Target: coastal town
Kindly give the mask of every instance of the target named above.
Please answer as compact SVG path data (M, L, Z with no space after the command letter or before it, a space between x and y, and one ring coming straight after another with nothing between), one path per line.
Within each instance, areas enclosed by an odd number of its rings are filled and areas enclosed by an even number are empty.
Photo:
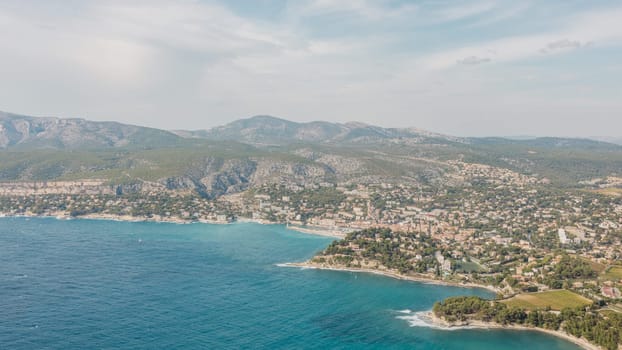
M622 1L394 0L112 0L60 1L0 0L2 81L0 95L0 349L141 349L574 350L622 350L622 117Z
M490 284L507 295L523 290L544 290L556 286L546 279L547 272L552 270L563 254L579 257L601 270L615 264L622 256L620 241L622 237L622 197L602 193L602 189L616 190L616 178L589 183L582 188L561 188L549 186L546 179L531 177L507 170L484 165L460 163L456 165L459 171L437 184L354 183L273 183L209 200L192 192L168 191L158 187L139 193L117 194L101 181L21 183L0 183L0 212L6 216L99 217L154 221L230 223L236 220L286 224L290 228L331 235L341 238L352 232L371 229L384 229L382 234L351 237L340 242L338 248L350 252L352 259L347 265L392 269L402 273L411 272L434 274L437 278ZM401 269L374 261L373 257L356 258L365 251L363 242L390 241L405 262ZM589 292L590 287L577 282L573 287L605 298L620 297L617 280L610 280L600 293Z
M64 219L83 217L141 221L228 223L239 221L286 224L291 229L341 238L309 261L292 265L320 268L368 271L400 278L488 288L511 305L531 306L536 305L551 311L551 305L533 300L561 290L571 293L568 305L553 305L553 310L560 311L566 307L597 307L604 315L622 313L621 293L622 285L622 198L618 194L619 178L596 179L579 187L564 188L549 186L547 180L485 165L456 163L458 171L436 183L269 183L238 193L230 193L214 199L208 199L190 191L171 191L157 187L138 193L118 193L101 181L21 183L0 184L0 213L4 216L52 216Z

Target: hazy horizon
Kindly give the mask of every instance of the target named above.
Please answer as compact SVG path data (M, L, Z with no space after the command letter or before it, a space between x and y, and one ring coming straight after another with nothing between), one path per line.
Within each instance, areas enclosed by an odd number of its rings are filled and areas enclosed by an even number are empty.
M271 117L297 123L305 123L320 122L345 124L350 123L363 123L355 120L343 122L339 122L324 120L297 121L282 117L260 114L236 119L226 123L207 128L188 128L178 129L158 128L153 126L133 123L128 123L116 120L96 120L81 116L66 116L44 115L37 116L35 115L27 115L20 113L16 113L0 110L0 113L6 113L21 116L47 118L63 118L70 119L75 118L98 122L118 122L131 125L154 128L169 131L189 131L208 130L216 127L223 126L229 123L240 120L249 119L256 117ZM589 135L591 136L563 135L554 136L550 135L508 135L479 135L475 136L450 134L439 132L435 130L423 129L416 126L402 126L398 127L392 126L382 126L386 128L414 128L433 133L459 137L497 137L516 140L524 140L533 139L541 137L581 138L620 144L622 144L622 137L618 137L609 135ZM369 123L364 123L372 126L381 126L377 124Z
M622 119L615 116L622 106L622 4L614 1L584 1L514 2L502 0L444 1L263 0L254 2L209 0L87 1L56 3L39 0L8 0L0 4L0 27L6 35L0 37L4 52L0 60L2 109L12 113L35 116L78 117L93 120L108 120L163 129L206 129L256 115L268 115L299 122L322 120L341 123L355 121L386 127L413 127L454 136L545 136L622 138Z

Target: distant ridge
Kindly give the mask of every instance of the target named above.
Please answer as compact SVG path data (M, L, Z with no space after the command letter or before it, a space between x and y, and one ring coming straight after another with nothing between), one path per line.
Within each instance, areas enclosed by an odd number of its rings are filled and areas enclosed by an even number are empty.
M358 122L336 123L317 121L302 123L266 115L260 115L244 119L240 119L224 125L205 130L180 130L170 131L115 122L91 121L79 118L33 117L0 111L0 149L98 149L127 147L148 148L158 148L178 145L189 139L203 139L217 141L232 141L250 144L257 146L276 146L299 143L322 144L465 144L478 146L489 145L517 145L552 148L580 148L605 150L610 149L622 149L620 145L608 142L613 140L604 139L598 140L574 138L545 137L523 138L485 137L457 137L435 133L415 128L385 128Z
M476 145L518 145L548 148L580 148L586 150L598 149L599 150L618 150L622 149L620 145L586 138L570 138L548 137L539 137L528 139L512 139L497 137L482 137L478 138L469 138L470 143Z
M99 122L76 118L33 117L9 113L0 111L0 148L39 149L64 149L132 147L151 147L175 144L180 141L180 137L168 131L113 122Z
M411 182L431 183L461 181L449 175L455 171L457 164L472 163L507 169L568 186L577 186L583 181L622 174L622 146L595 140L547 137L523 140L513 140L499 137L463 138L438 134L414 128L384 128L358 122L336 123L321 121L300 123L270 116L257 116L239 120L208 130L174 132L113 122L98 122L75 118L40 118L0 112L0 181L99 179L125 186L122 191L150 188L153 184L171 190L193 190L210 197L239 192L268 182L305 184L323 182L333 183L352 182L356 183Z
M609 137L601 136L598 136L594 137L589 137L590 139L599 141L611 143L619 145L622 145L622 137Z
M234 140L248 143L264 145L306 142L315 143L360 143L379 142L389 140L408 140L412 142L464 142L463 138L437 134L413 128L384 128L359 122L335 123L320 121L301 123L271 116L260 115L249 118L237 120L225 125L206 130L190 131L175 131L179 136L203 138L217 140Z

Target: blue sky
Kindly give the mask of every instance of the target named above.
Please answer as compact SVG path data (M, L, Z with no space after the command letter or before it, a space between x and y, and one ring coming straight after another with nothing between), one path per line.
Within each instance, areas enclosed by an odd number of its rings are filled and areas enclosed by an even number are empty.
M0 110L40 116L83 117L96 120L112 120L169 129L200 129L263 113L298 121L324 120L341 122L358 121L390 127L415 127L461 136L503 135L622 136L622 3L615 1L512 1L490 0L456 1L329 0L181 1L55 1L5 0L0 3L0 46Z

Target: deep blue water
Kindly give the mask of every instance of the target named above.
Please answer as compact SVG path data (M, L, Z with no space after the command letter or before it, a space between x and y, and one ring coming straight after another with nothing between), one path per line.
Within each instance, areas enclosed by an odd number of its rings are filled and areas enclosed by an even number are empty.
M84 220L61 221L50 219L1 218L0 223L0 349L194 349L456 349L578 349L572 343L534 332L470 330L447 331L410 326L398 310L429 310L435 301L451 295L465 294L490 295L484 291L407 282L367 274L278 267L277 263L305 260L329 243L330 239L285 230L282 226L266 226L253 224L215 225L195 224L185 225Z

